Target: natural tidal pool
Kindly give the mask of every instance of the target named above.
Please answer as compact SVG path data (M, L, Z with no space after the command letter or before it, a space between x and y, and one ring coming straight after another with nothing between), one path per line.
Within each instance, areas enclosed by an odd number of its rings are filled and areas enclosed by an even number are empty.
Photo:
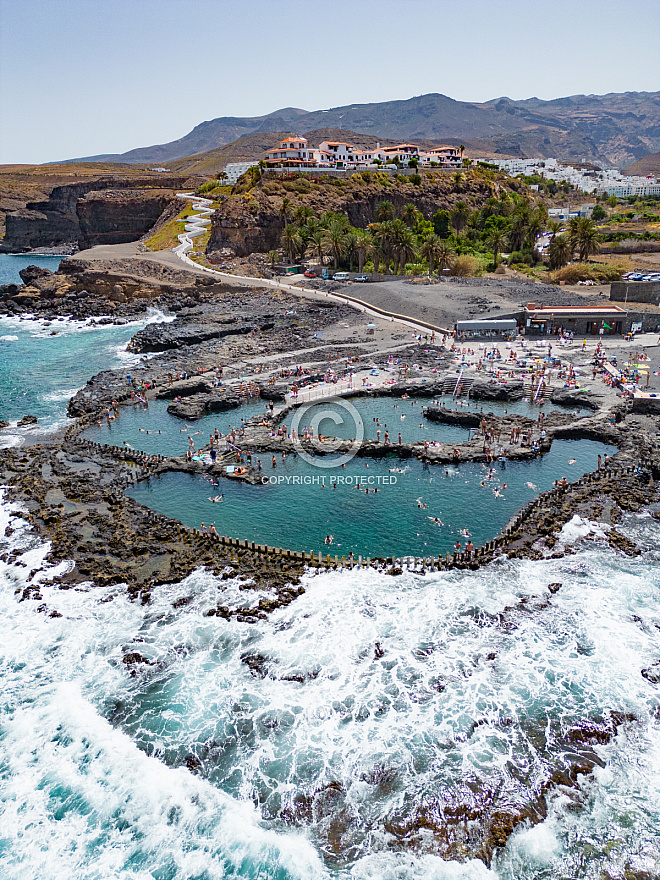
M148 407L120 407L119 417L108 424L104 419L100 425L89 428L83 435L88 439L112 445L127 445L148 453L169 456L184 455L188 447L188 436L193 436L197 449L204 445L216 427L225 435L232 427L240 429L241 423L268 410L268 403L257 398L245 402L240 407L223 412L210 414L188 424L166 412L170 401L164 400L149 401ZM435 404L433 399L416 397L405 399L388 396L344 398L358 411L365 440L376 440L380 429L380 439L384 440L385 430L389 432L391 442L396 443L400 432L403 444L421 441L459 443L468 440L468 430L458 426L433 422L423 417L422 408ZM514 414L536 419L540 411L547 414L553 411L570 412L576 416L589 415L588 411L560 408L547 404L541 409L524 401L506 403L485 401L476 402L456 401L447 396L435 401L436 405L444 403L449 411L503 415ZM331 419L318 423L322 433L344 439L356 437L356 424L347 414L343 413L344 421L339 423ZM299 421L301 427L324 415L328 402L320 401L310 405L304 404L304 413ZM285 416L284 423L290 428L298 410L294 409ZM246 440L251 436L248 429Z
M369 556L436 555L452 551L458 538L464 546L463 531L468 529L475 547L493 538L520 507L565 476L570 483L596 468L598 455L613 454L614 447L591 441L555 441L547 454L528 462L495 463L492 470L484 464L466 463L455 466L431 465L393 453L381 459L355 457L344 468L324 469L295 455L277 456L274 468L271 454L253 455L253 465L261 457L264 485L251 485L220 478L218 487L205 478L174 472L137 484L128 494L144 505L195 528L213 522L219 534L295 550ZM222 502L210 501L221 492ZM333 539L331 546L324 543L329 534Z

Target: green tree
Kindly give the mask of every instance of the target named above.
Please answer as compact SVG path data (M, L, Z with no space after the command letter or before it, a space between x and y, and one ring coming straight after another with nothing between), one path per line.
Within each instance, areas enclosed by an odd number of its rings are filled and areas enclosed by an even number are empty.
M323 233L323 244L324 252L332 257L334 268L337 269L339 262L345 254L347 246L347 233L345 224L334 219Z
M528 235L529 209L524 203L516 208L511 218L510 241L511 248L515 251L521 250Z
M554 235L550 242L548 250L550 268L553 270L561 268L571 260L573 250L569 236L565 234Z
M306 224L308 220L314 216L314 213L311 207L302 205L296 208L294 212L294 217L296 221L301 225Z
M300 231L297 226L292 224L286 226L281 236L281 244L288 258L289 262L294 262L303 249L304 243Z
M392 240L392 248L394 260L394 274L402 274L406 263L412 261L416 255L415 239L413 233L405 224L402 220L398 219L393 221Z
M376 207L375 216L377 222L384 222L393 220L395 216L395 209L393 203L387 200L381 200Z
M453 208L451 212L451 222L456 231L459 235L470 219L471 213L470 209L466 202L460 200Z
M276 263L279 259L279 254L277 250L270 250L267 255L269 260L271 269L273 269Z
M607 217L607 213L601 204L596 204L592 212L591 219L596 222L603 220Z
M324 245L324 240L325 230L320 226L307 235L307 251L310 256L314 256L318 261L319 265L323 265Z
M599 239L598 232L592 220L586 217L582 218L579 217L570 219L569 228L569 238L573 249L577 251L579 261L587 261L591 255L597 253L599 249Z
M503 217L496 216L489 218L488 227L486 233L485 243L493 252L493 259L495 267L497 269L499 252L506 246L508 227L506 221Z
M354 260L357 253L357 237L356 233L352 231L348 231L345 235L344 250L344 255L348 258L349 264L349 271L353 271Z
M618 203L617 198L614 194L611 194L607 200L607 204L612 208L616 207L617 203Z
M220 179L221 183L223 183L228 179L228 175L224 170L219 172L216 176L219 181Z
M438 267L440 269L449 269L456 254L453 251L445 242L441 244L437 255Z
M435 232L425 237L420 246L420 256L428 262L429 270L429 275L434 274L434 267L436 262L439 258L445 246L441 238Z
M448 238L450 234L450 229L451 221L449 211L440 209L433 214L432 219L435 234L444 239Z
M417 221L418 215L418 211L416 207L413 203L409 203L405 205L403 210L402 217L403 221L410 227L412 228Z
M288 223L291 213L291 200L287 197L282 198L282 203L279 210L280 215L284 221L285 229L288 225Z
M392 257L394 240L395 229L393 220L388 220L375 223L370 226L374 242L374 259L375 271L379 271L377 267L383 261L386 275L390 274L390 261Z
M370 230L359 230L356 235L356 245L355 245L358 257L358 273L362 273L367 258L372 256L374 244Z

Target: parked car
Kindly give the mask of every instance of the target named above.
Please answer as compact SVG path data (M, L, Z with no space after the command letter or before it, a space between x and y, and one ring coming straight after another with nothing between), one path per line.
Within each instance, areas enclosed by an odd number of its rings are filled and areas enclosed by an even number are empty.
M333 281L346 281L350 280L350 276L348 272L336 272L333 276Z
M362 274L355 276L354 281L355 282L362 283L366 283L370 281L370 276L366 274Z
M314 278L318 277L317 273L312 270L309 269L304 272L304 276L308 278Z
M649 274L643 275L641 280L646 281L654 281L658 277L656 273L651 273Z
M633 281L638 281L642 280L643 276L641 273L633 273L628 279L628 280Z

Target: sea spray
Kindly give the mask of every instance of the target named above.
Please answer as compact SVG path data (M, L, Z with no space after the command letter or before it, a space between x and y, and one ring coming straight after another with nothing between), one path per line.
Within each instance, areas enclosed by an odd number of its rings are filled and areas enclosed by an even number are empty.
M201 569L182 582L155 588L150 606L130 602L122 585L59 590L51 581L58 570L43 562L48 548L5 502L0 517L0 553L19 552L12 562L0 562L2 639L3 875L16 880L46 875L56 878L226 877L488 878L600 877L603 871L652 870L660 858L657 833L660 821L660 734L657 717L658 689L640 673L660 656L659 570L657 550L631 560L608 549L602 539L590 537L572 556L543 562L501 561L481 571L392 578L374 571L319 574L305 578L306 593L290 606L253 625L204 616L217 601L250 604L253 585L243 579L219 580ZM631 715L612 740L592 747L601 763L574 788L548 791L548 817L539 825L521 824L489 869L477 861L460 864L441 859L442 837L423 826L398 839L395 830L417 810L460 801L470 790L495 791L505 800L530 794L555 763L566 760L561 734L612 711ZM656 548L660 529L651 517L633 516L625 528Z

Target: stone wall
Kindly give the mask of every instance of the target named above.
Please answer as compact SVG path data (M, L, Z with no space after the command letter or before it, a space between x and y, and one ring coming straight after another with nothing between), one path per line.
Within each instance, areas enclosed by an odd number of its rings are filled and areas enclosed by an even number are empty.
M610 299L619 302L647 303L656 305L660 305L660 282L621 281L619 282L613 282L611 286Z

